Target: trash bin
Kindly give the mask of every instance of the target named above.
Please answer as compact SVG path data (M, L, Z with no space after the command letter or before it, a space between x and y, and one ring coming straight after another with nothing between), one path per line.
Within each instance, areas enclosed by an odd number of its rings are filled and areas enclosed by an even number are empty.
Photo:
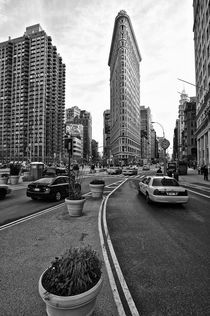
M44 165L44 163L40 162L33 162L31 163L30 164L30 177L32 180L33 181L43 177Z

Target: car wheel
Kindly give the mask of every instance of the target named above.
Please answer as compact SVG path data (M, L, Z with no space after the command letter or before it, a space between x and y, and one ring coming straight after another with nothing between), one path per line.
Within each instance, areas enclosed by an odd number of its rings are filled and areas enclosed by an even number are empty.
M146 193L146 200L149 205L151 202L150 198L148 193Z
M32 200L37 200L39 198L35 197L31 197Z
M60 192L58 190L55 194L55 201L60 201L62 197Z
M6 192L1 192L0 195L0 200L3 200L6 196Z

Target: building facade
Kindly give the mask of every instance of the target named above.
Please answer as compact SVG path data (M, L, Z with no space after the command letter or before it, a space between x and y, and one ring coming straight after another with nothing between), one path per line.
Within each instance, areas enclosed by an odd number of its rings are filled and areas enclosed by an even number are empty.
M111 157L110 144L110 129L111 125L110 118L110 110L105 110L103 113L103 158L105 163L108 164Z
M39 24L26 27L26 33L21 37L0 43L0 115L1 119L0 128L0 160L5 162L14 161L41 161L47 163L61 158L64 152L64 145L63 141L64 133L65 84L65 67L60 56L57 52L57 48L52 45L52 39L41 28Z
M172 160L174 160L174 161L178 160L178 148L179 150L178 141L178 132L179 120L177 118L176 122L176 125L174 129L173 140L173 149Z
M141 158L145 160L146 161L147 159L147 163L151 162L151 111L149 107L141 106L140 107L141 126Z
M197 153L196 138L195 134L196 130L196 98L192 97L188 103L187 101L185 105L184 116L184 129L182 135L182 160L186 160L189 166L196 166L197 162Z
M66 137L70 137L69 136L73 139L72 146L72 160L77 162L80 163L82 162L83 156L83 133L84 135L83 129L83 125L81 124L76 124L70 123L68 122L70 121L66 122ZM66 151L66 156L68 156L68 154Z
M194 0L193 3L194 23L193 25L194 39L195 61L196 89L196 95L197 99L196 106L196 121L197 153L197 157L198 165L206 164L210 170L210 163L209 159L210 155L210 0Z
M177 158L178 160L182 160L183 152L183 140L184 122L184 112L187 100L188 102L189 100L189 98L187 94L183 88L182 94L181 92L179 103L178 116L178 153Z
M85 110L80 109L76 106L66 109L66 124L73 124L82 125L83 127L83 156L82 158L84 163L89 163L91 160L91 156L92 156L91 152L92 132L92 117L90 113Z
M125 164L140 160L141 156L140 147L140 66L141 56L130 19L126 12L122 10L118 14L115 21L110 50L108 64L110 68L110 116L111 120L110 139L111 154L113 157L115 163L121 164Z

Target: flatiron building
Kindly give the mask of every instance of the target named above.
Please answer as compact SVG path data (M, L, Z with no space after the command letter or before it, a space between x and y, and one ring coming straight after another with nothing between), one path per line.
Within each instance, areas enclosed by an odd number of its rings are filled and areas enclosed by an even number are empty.
M110 140L111 156L113 159L114 163L121 164L133 163L139 161L141 157L140 146L141 146L140 139L140 65L141 57L134 31L129 17L126 12L122 10L118 14L115 20L108 63L110 70L110 119L111 123L110 130Z

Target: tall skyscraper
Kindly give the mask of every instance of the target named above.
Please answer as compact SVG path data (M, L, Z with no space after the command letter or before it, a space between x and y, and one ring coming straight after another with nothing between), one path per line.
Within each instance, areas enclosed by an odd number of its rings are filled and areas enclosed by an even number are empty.
M149 107L142 106L140 107L141 125L141 155L142 159L146 159L148 164L150 161L151 163L151 111Z
M103 157L107 164L108 162L109 164L110 154L110 110L105 110L103 113Z
M210 169L210 0L193 0L194 18L194 22L193 26L194 38L195 60L196 89L196 95L197 99L196 106L196 117L197 127L196 131L197 143L197 159L198 165L206 164Z
M141 57L140 53L134 32L130 19L126 12L122 10L118 14L115 20L108 63L110 70L110 116L111 122L110 143L111 151L114 161L122 164L140 160L140 65Z
M53 46L51 37L46 34L39 24L27 27L25 34L21 37L0 43L0 115L1 119L0 128L0 160L5 161L20 161L25 160L49 162L62 157L64 150L64 146L63 142L64 132L65 88L65 67L60 56L57 52L57 48Z
M178 160L182 160L183 156L182 150L183 150L182 138L182 134L184 130L184 112L186 105L187 101L189 101L189 98L184 89L183 89L182 93L181 93L179 102L178 119L178 156Z

